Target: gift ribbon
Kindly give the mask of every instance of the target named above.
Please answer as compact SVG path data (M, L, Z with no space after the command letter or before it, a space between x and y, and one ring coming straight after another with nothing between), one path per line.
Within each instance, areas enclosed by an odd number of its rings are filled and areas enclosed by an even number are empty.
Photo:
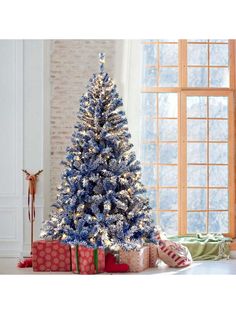
M76 269L76 273L80 273L79 264L79 245L75 245L75 259ZM94 259L94 263L96 271L97 274L98 272L98 249L96 249L98 248L94 249L93 253Z
M94 254L94 261L96 272L97 274L98 272L98 249L97 248L93 250L95 251L93 252Z
M79 257L78 254L79 256L78 252L78 248L79 248L77 244L75 247L76 262L76 272L79 273L80 272L79 269Z

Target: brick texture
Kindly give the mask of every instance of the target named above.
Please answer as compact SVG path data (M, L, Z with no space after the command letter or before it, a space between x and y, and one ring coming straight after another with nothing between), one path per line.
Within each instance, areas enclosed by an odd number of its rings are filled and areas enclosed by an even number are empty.
M88 81L92 74L98 70L98 56L99 52L105 52L106 56L106 63L105 67L112 77L114 75L115 55L115 40L53 40L51 47L50 73L51 87L51 158L50 165L51 167L50 182L51 189L50 194L51 203L55 202L57 192L56 188L60 183L60 175L62 171L62 167L60 163L65 157L65 153L66 147L70 145L70 140L76 120L76 113L79 107L79 101L82 94L86 92L86 88Z

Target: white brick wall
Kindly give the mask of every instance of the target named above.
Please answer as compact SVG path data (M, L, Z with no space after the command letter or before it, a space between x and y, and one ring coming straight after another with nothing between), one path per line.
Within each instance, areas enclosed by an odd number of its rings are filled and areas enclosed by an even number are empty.
M115 40L53 40L51 47L51 63L50 67L51 91L51 160L50 164L51 168L50 182L51 190L51 202L54 203L56 196L56 188L60 182L60 176L62 169L60 162L65 156L65 148L70 145L70 140L74 125L76 121L76 113L78 110L80 96L86 91L86 86L91 75L98 70L98 55L102 50L106 55L106 63L105 67L109 74L114 77L116 45Z

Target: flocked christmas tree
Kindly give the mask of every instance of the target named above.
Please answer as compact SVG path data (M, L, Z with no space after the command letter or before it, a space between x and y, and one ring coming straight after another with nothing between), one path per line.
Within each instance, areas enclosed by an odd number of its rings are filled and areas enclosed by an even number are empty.
M128 130L125 114L121 108L123 103L116 90L116 86L104 69L105 56L101 53L99 57L100 71L90 79L87 93L81 97L78 118L72 138L72 145L67 148L66 161L61 162L66 166L61 177L62 181L58 189L57 200L48 220L44 222L41 231L41 238L48 239L60 239L64 242L72 244L79 244L94 248L102 247L116 250L120 248L131 249L139 249L145 242L156 242L156 230L152 222L149 201L145 193L145 189L141 181L141 171L140 162L136 160L136 157L129 140L131 136Z

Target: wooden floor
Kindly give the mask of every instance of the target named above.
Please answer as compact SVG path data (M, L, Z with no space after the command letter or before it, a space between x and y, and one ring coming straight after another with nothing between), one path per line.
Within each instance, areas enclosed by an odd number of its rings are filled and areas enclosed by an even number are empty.
M150 268L138 274L141 275L166 275L164 274L173 275L236 275L236 259L229 259L231 260L209 261L205 261L193 262L192 265L186 268L178 269L170 268L163 263L161 263L157 268ZM19 261L15 258L0 258L0 274L28 275L42 275L46 274L59 275L73 275L73 273L66 273L50 272L52 273L44 272L33 272L32 268L28 268L20 269L16 267L17 261ZM134 275L138 273L127 273L126 275ZM110 275L107 272L106 275Z

